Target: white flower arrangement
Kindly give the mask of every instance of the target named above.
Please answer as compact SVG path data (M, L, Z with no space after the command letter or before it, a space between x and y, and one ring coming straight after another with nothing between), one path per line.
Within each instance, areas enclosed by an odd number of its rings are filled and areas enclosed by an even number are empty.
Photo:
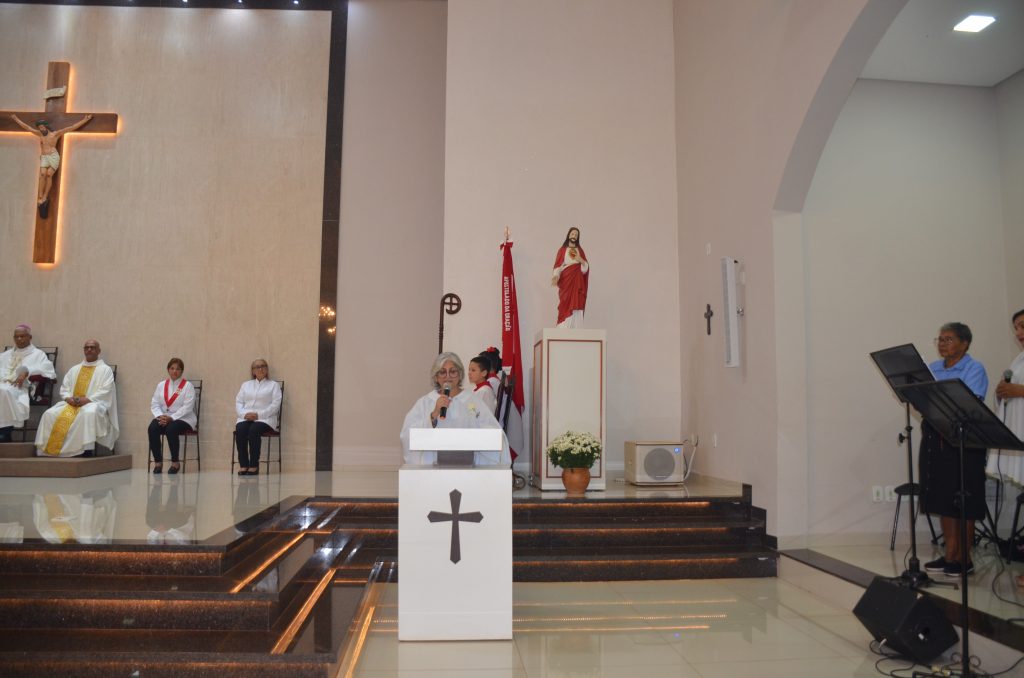
M547 450L547 456L554 465L564 469L569 468L582 468L589 470L602 454L602 444L596 437L589 433L567 431L553 440Z

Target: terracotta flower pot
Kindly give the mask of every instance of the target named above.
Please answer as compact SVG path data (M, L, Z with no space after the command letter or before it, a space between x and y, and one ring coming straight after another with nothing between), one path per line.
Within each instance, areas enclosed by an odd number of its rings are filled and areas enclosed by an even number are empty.
M590 469L584 468L566 468L562 470L562 481L568 496L584 496L586 490L589 484L591 476Z

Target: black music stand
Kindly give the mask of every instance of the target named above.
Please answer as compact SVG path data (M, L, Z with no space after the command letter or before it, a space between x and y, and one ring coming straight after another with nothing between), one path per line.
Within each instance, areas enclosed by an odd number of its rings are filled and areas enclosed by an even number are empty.
M913 428L911 421L910 404L896 388L910 384L935 382L934 377L913 344L905 344L873 352L870 356L897 397L905 406L906 418L904 432L899 434L898 440L901 444L906 442L908 483L913 493L914 486L913 452L911 435ZM919 588L933 583L928 574L920 569L920 563L917 553L916 528L916 513L914 509L914 498L912 493L907 503L910 516L911 554L907 568L899 577L900 583L912 588ZM923 492L923 486L918 490L918 506Z
M978 675L970 670L967 570L966 554L971 546L967 544L966 505L968 494L965 488L965 451L966 447L1024 450L1024 445L974 393L959 379L929 383L913 384L895 387L896 392L904 397L947 441L959 448L960 466L960 490L957 494L960 502L960 541L963 551L961 555L961 642L962 665L960 677L967 678Z

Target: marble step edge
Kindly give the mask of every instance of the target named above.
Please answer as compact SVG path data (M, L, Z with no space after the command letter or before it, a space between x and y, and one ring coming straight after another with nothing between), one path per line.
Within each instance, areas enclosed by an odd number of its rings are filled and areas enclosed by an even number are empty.
M112 670L121 669L124 675L143 675L149 678L181 678L183 666L188 666L188 677L195 678L330 678L336 674L332 659L326 658L320 664L313 659L286 657L282 659L259 653L247 654L227 653L210 655L206 653L179 653L171 658L154 657L152 653L102 653L81 652L60 654L28 653L17 657L3 656L4 678L36 678L41 675L61 675L79 678L110 678Z
M714 544L715 548L685 547L626 547L613 551L604 548L600 553L579 553L572 549L538 547L527 549L513 549L513 564L529 561L556 561L567 560L580 561L584 560L593 562L606 561L610 562L627 560L646 561L752 558L768 558L776 561L779 556L778 552L772 549L758 546L740 546L730 547Z
M261 533L252 535L230 549L202 547L192 548L180 545L162 549L157 544L148 548L136 548L119 545L72 544L20 544L18 548L0 548L0 572L24 574L57 573L92 575L116 574L147 576L221 576L234 569L244 568L246 562L254 558L260 558L262 553L275 550L293 537L277 533Z

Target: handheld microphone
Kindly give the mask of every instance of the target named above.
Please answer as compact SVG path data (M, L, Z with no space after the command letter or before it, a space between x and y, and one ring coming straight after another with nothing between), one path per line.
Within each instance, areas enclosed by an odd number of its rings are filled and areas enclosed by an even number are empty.
M1003 372L1003 379L1004 383L1011 383L1013 377L1013 373L1009 368ZM1007 400L1003 399L1001 402L1002 406L1002 418L1005 424L1006 417L1007 407Z
M440 419L445 419L447 413L448 407L444 406L440 409L439 416ZM443 395L447 398L450 394L450 384L445 384L443 391Z

